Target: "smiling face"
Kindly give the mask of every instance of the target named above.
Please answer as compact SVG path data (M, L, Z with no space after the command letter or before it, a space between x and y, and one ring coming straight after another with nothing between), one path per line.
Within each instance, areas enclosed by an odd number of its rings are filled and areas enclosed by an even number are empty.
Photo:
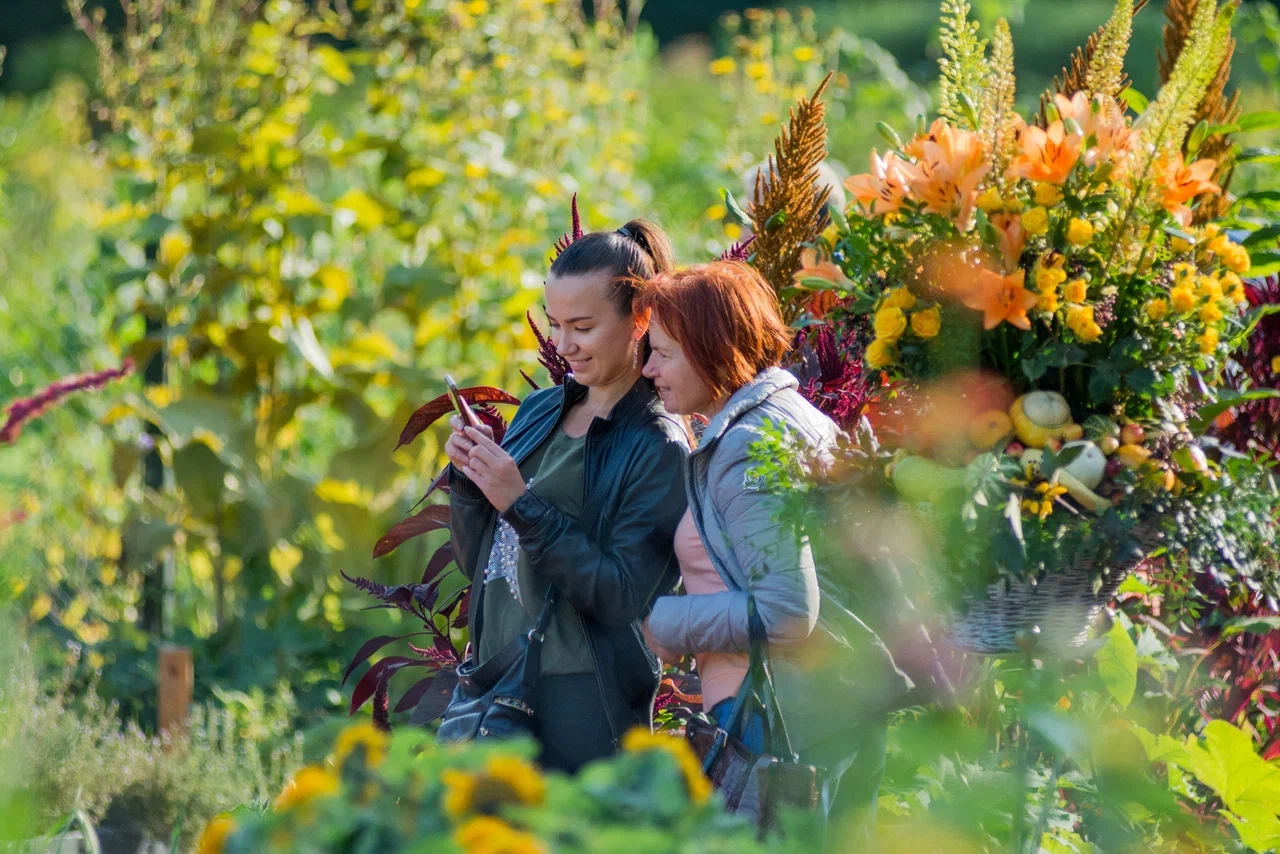
M711 389L693 368L684 350L662 326L658 318L653 318L649 327L651 354L644 367L643 375L653 380L665 408L672 414L683 415L699 414L711 416L719 409L719 402Z
M602 386L618 381L635 372L634 362L636 349L644 331L633 316L622 315L608 297L611 279L602 273L564 276L549 276L545 290L545 310L550 329L549 336L556 349L568 362L577 382L586 386Z

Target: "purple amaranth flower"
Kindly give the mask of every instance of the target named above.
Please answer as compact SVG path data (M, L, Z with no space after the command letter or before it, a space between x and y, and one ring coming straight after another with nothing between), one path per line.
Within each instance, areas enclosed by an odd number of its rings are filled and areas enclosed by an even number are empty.
M571 202L571 207L572 227L571 232L563 235L555 244L555 252L552 258L556 258L571 244L583 236L579 212L577 204L577 194L574 192Z
M751 255L749 248L755 239L755 235L751 235L746 239L733 244L721 254L719 260L724 261L747 261Z
M866 378L863 373L861 360L850 355L830 325L811 326L799 334L796 351L800 358L798 363L790 368L800 381L800 392L810 403L830 417L843 429L852 426L861 415L867 400Z
M526 319L535 336L539 346L539 362L548 372L554 385L563 385L564 377L571 372L569 364L558 352L552 342L545 338L531 316L531 312L526 312Z
M32 396L15 400L3 409L8 417L0 428L0 445L10 444L16 441L25 423L39 416L75 392L99 389L110 382L123 377L132 372L135 363L130 359L125 359L120 368L83 374L61 379Z

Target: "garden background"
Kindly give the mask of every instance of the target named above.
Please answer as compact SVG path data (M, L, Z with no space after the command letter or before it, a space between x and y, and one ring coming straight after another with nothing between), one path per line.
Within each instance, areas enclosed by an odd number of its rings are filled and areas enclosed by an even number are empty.
M648 3L637 25L629 9L598 1L593 22L571 1L301 3L271 0L249 22L240 2L143 2L139 19L73 2L66 10L4 12L9 51L0 81L0 398L11 402L67 375L135 362L136 375L46 412L0 453L0 656L4 678L0 749L26 748L19 778L0 783L0 832L28 836L74 808L190 838L215 811L273 794L292 767L323 756L351 701L343 670L364 639L416 629L400 612L377 610L341 574L370 576L385 584L414 583L444 534L435 532L372 562L375 541L416 503L441 466L439 427L397 448L408 414L441 391L442 374L521 393L538 351L524 314L537 309L548 254L577 191L587 228L610 228L640 213L665 225L685 263L716 257L739 233L720 188L741 192L742 174L765 157L789 106L836 69L827 99L832 161L845 174L862 171L881 121L905 130L934 108L938 5L920 0L837 4L718 17L721 4ZM975 736L1037 689L1018 665L985 664L979 696L963 714L916 728L892 753L885 813L910 817L925 789L941 797L987 745ZM1107 1L984 0L973 11L986 24L1010 18L1024 109L1112 11ZM1238 14L1232 79L1246 111L1275 109L1280 91L1280 17L1271 3L1246 3ZM197 706L191 745L174 753L153 744L160 642L193 648ZM1192 703L1164 637L1120 615L1146 694ZM1163 16L1155 3L1136 17L1127 70L1137 91L1154 94ZM1280 154L1263 152L1237 174L1232 191L1280 187ZM944 738L956 764L922 773L917 758ZM992 793L966 780L975 802ZM1276 144L1262 132L1249 145Z

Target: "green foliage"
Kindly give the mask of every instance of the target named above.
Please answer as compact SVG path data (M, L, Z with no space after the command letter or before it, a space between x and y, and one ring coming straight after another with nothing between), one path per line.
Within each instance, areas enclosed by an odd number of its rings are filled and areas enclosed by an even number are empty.
M974 106L980 102L990 71L985 57L987 41L978 38L979 21L969 19L970 6L967 0L942 0L940 40L943 53L939 60L940 74L938 113L957 125L974 127L975 123L972 118Z

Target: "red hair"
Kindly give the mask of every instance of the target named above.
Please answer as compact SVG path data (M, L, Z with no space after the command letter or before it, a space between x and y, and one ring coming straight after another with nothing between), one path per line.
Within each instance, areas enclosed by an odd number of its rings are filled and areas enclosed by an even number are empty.
M779 311L777 294L756 269L739 261L717 261L663 274L643 284L633 304L637 313L651 312L651 317L680 345L695 372L717 398L727 397L766 368L777 366L789 348L792 336Z

